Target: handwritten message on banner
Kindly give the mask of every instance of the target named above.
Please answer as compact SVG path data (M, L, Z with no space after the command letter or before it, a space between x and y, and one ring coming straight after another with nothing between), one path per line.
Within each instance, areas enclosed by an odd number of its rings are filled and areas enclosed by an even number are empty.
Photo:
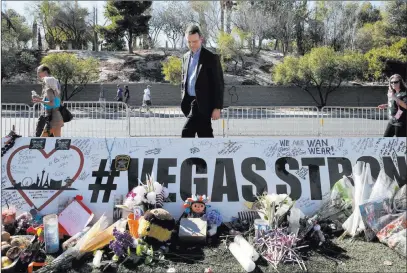
M41 213L56 213L61 202L78 194L84 195L83 202L95 213L96 219L104 213L113 220L113 208L116 198L127 193L138 184L138 179L145 180L147 174L153 174L157 181L164 183L169 189L171 202L165 203L165 208L176 217L181 216L183 199L195 194L205 194L211 197L211 205L220 211L226 219L237 216L237 212L245 209L244 201L253 201L256 195L266 191L273 193L286 193L296 200L296 204L304 213L309 214L316 210L324 198L329 195L330 189L343 175L352 175L352 167L358 161L369 163L373 178L377 177L381 169L385 169L386 174L402 185L406 183L406 138L276 138L261 139L245 138L227 139L119 138L115 139L79 138L64 139L48 138L35 143L44 143L44 148L32 149L32 138L19 138L14 146L2 159L2 206L8 204L16 206L20 210L38 209ZM115 157L119 155L130 156L130 161L126 162L127 170L116 170Z

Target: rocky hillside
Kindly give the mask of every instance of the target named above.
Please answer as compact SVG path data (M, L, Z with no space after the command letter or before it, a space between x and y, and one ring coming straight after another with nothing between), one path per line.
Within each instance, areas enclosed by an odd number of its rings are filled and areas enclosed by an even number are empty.
M165 82L161 63L166 60L169 56L176 56L180 57L186 51L176 50L140 50L136 51L132 54L125 52L111 52L105 51L99 52L71 50L60 51L52 50L46 53L67 52L77 54L78 57L83 58L92 57L97 58L100 62L100 77L98 82L106 83L145 82ZM261 51L256 58L249 56L245 56L245 66L243 70L240 62L235 73L235 63L232 61L226 63L227 67L224 75L226 84L241 85L268 85L272 84L271 79L270 68L282 59L282 54L275 51ZM3 84L36 83L37 80L35 71L19 74L3 81Z

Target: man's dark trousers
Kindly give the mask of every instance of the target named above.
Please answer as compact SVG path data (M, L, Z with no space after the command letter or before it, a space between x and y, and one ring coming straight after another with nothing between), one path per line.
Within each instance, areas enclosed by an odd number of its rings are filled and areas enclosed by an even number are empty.
M200 112L197 104L196 97L192 97L186 94L188 102L190 103L191 109L188 116L187 115L187 120L183 128L182 133L182 138L195 138L196 133L199 138L214 138L213 131L211 124L211 117L205 115Z

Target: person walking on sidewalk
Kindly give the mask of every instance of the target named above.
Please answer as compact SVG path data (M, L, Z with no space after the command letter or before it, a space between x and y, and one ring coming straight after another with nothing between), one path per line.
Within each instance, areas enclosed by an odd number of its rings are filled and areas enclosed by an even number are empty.
M117 86L118 90L117 88L117 94L115 98L117 101L122 102L123 100L123 90L119 84Z
M224 82L223 73L219 56L211 52L202 45L202 32L199 26L195 25L191 25L186 29L185 36L190 50L183 56L182 63L182 81L181 88L182 96L181 109L187 119L182 131L182 138L194 138L196 134L201 138L214 138L211 120L219 120L223 106L224 92Z
M39 102L43 104L45 111L45 116L46 124L40 137L47 137L52 136L57 137L61 137L62 133L61 133L64 123L62 115L60 111L61 101L60 97L61 89L59 82L56 78L52 77L49 67L42 65L37 68L37 73L42 82L42 93L41 97L37 96L33 96L32 100L34 103Z
M151 99L151 94L150 87L152 86L148 85L147 86L145 90L144 88L143 101L142 107L145 107L147 112L151 111L150 110L151 104L152 106Z
M125 90L124 94L125 100L125 102L127 105L130 98L129 88L128 85L125 85Z

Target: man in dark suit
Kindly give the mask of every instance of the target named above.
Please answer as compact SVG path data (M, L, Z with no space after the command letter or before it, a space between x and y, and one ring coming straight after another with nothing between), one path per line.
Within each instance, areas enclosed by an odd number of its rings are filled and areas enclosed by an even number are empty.
M201 138L213 138L213 131L211 123L211 118L217 121L220 117L223 106L224 86L223 72L221 66L220 59L218 55L211 52L202 46L202 33L198 25L190 25L186 30L185 35L188 42L189 51L183 56L182 65L182 96L181 109L187 119L182 131L182 138L194 138L196 134Z

